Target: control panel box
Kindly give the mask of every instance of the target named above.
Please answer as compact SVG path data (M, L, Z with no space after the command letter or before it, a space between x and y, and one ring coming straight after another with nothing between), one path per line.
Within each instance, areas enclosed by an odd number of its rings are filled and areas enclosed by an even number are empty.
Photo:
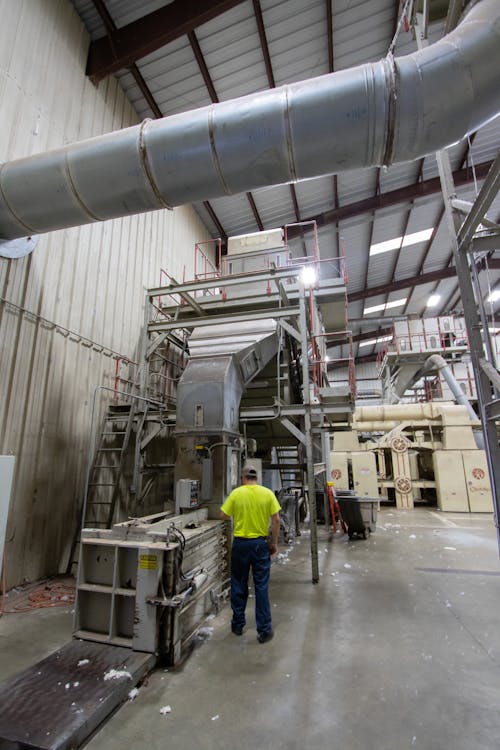
M179 479L176 488L176 509L194 509L198 507L200 500L200 483L198 480L186 479Z

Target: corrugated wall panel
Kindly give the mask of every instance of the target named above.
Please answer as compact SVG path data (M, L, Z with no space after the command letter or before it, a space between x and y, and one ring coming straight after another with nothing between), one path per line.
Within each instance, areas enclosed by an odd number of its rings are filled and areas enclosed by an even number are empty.
M114 385L115 364L114 351L136 359L144 316L145 288L158 284L161 267L180 278L192 276L194 243L210 236L191 206L45 234L32 255L15 261L0 258L0 384L0 452L17 456L15 479L6 546L6 573L8 586L58 572L71 544L83 491L93 392L97 385ZM0 160L8 160L133 124L139 119L113 77L94 87L84 76L89 38L78 16L68 0L20 0L16 3L0 0L0 111L1 115Z

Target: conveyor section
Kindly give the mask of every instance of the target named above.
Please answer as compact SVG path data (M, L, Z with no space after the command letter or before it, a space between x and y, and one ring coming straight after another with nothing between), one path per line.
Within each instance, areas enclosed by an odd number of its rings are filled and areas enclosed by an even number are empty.
M74 640L36 664L15 675L0 685L0 750L64 750L80 746L127 697L129 692L154 665L156 658L154 654L134 652L126 648L78 640ZM123 676L113 677L112 669Z

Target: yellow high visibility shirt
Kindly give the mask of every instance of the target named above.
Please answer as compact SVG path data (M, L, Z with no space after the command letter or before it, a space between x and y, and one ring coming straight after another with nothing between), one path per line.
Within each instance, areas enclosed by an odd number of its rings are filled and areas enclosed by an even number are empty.
M264 537L268 535L270 517L279 511L281 507L274 493L267 488L260 485L242 485L231 492L220 509L227 515L234 519L234 537L240 537L251 538Z

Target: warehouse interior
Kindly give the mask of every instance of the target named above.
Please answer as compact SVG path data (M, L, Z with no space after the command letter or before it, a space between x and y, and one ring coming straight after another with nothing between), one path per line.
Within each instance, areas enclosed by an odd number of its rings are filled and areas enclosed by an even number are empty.
M500 487L498 325L500 291L500 14L497 0L219 0L19 0L0 0L0 274L0 383L0 552L2 589L0 619L0 749L110 747L132 741L206 748L324 748L338 742L349 748L493 748L497 747ZM263 646L256 639L252 612L242 639L231 634L229 602L231 528L218 511L249 461L281 502L279 552L273 560L270 589L275 638Z

